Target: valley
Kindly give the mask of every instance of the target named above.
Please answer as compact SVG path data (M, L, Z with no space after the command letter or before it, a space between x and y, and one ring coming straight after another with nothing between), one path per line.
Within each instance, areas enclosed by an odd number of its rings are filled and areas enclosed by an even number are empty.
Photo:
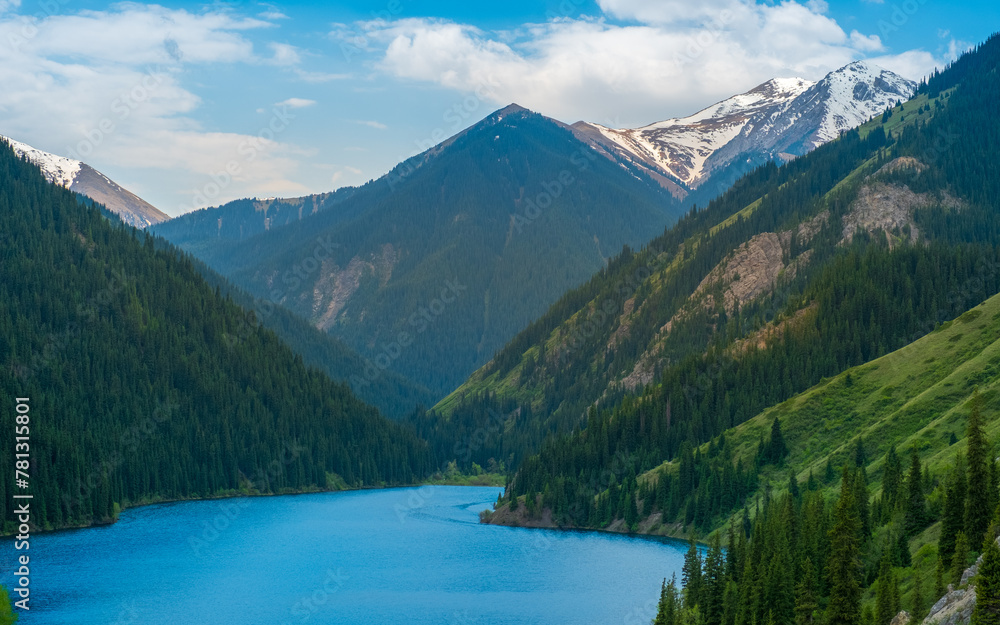
M406 15L392 7L363 21L336 7L152 7L140 4L35 17L43 32L0 51L7 72L34 53L61 72L11 92L23 98L85 75L96 82L38 125L16 99L0 93L0 403L19 427L0 428L0 446L13 451L11 479L0 480L0 556L19 565L0 574L0 625L11 623L612 623L667 625L992 625L1000 619L1000 137L1000 34L985 34L978 45L922 35L921 45L896 54L893 40L838 25L876 23L830 2L727 3L720 43L660 59L677 33L705 23L704 7L595 5L596 14L547 15L509 30ZM113 33L135 13L160 29L138 60L161 63L156 93L97 80L137 61L122 53L142 37L92 39L99 62L72 47L78 23L97 17ZM81 161L46 151L89 127L72 109L116 92L136 103ZM751 47L740 39L784 12L796 13ZM782 52L805 19L823 32ZM441 118L459 126L434 128L436 104L458 93ZM253 156L230 169L232 146L254 145ZM260 103L239 86L262 75ZM0 2L0 28L22 8ZM971 20L928 7L944 24ZM253 126L280 109L283 125ZM272 38L297 29L296 46Z

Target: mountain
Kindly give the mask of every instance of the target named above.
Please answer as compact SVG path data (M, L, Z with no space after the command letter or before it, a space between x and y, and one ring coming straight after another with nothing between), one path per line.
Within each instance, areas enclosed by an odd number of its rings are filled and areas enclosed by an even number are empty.
M168 220L168 216L134 194L125 189L100 172L80 161L47 153L15 140L0 136L0 142L7 142L18 156L25 158L40 168L43 174L48 181L81 194L103 205L127 224L141 229Z
M902 347L997 292L995 245L1000 244L995 197L1000 177L989 155L1000 128L990 115L992 67L985 63L960 80L963 69L988 54L982 52L922 85L916 97L780 168L771 163L755 170L703 210L694 211L640 251L622 254L584 286L568 293L416 424L423 436L441 443L481 429L489 434L476 450L458 455L465 463L512 462L536 452L549 434L584 429L576 443L581 445L593 425L627 423L621 412L644 416L646 431L608 442L600 462L607 462L618 444L640 464L654 457L671 458L686 439L693 446L830 376ZM633 446L652 426L662 427L669 422L670 440L657 449Z
M1000 34L923 82L914 98L780 168L767 164L702 211L693 212L639 253L623 255L585 287L573 292L517 338L461 390L416 424L439 447L455 432L480 432L475 448L451 447L461 463L503 458L527 442L517 431L561 431L524 456L489 522L517 525L601 528L613 531L708 537L711 547L703 560L693 542L685 566L688 585L678 606L676 588L664 586L659 622L735 617L734 622L922 622L968 623L973 584L979 593L1000 587L1000 555L996 549L1000 465L993 452L1000 425L1000 167L992 156L1000 136L994 97L1000 88ZM574 406L563 423L553 418L552 407ZM975 580L965 568L987 550Z
M816 83L799 78L773 79L747 92L725 100L688 117L671 119L634 129L613 129L597 124L578 122L571 127L577 135L610 158L623 161L653 177L680 198L707 184L714 191L724 190L741 175L758 165L771 160L783 161L804 154L854 128L899 102L910 98L916 90L916 83L864 61L857 61L831 73Z
M514 105L495 112L474 126L399 165L382 178L324 199L313 198L300 220L296 206L279 203L280 223L262 230L265 212L252 201L177 218L152 230L185 248L253 295L288 308L357 350L375 366L355 381L377 377L386 370L402 374L441 397L457 385L568 289L584 282L625 246L638 246L658 234L679 215L679 204L656 183L598 155L559 123ZM253 221L257 233L250 238L238 226Z
M207 282L186 254L157 245L153 237L105 218L102 212L72 192L48 182L39 169L0 144L0 239L4 256L0 268L0 401L14 406L15 398L30 398L30 428L32 527L40 530L111 521L122 507L161 500L241 494L258 494L414 483L435 468L426 444L355 397L349 389L308 366L270 331L248 320L248 313ZM0 485L4 532L16 531L10 516L14 483ZM14 445L15 432L0 432L0 444Z
M221 242L243 241L278 227L290 224L320 211L337 205L353 194L356 189L352 187L344 187L333 192L294 198L252 198L233 201L221 206L196 210L152 226L151 231L195 255L209 250Z

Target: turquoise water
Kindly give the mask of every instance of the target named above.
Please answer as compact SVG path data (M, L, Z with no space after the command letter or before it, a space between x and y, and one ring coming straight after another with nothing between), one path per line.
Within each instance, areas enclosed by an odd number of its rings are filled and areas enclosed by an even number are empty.
M661 579L680 571L685 547L682 543L631 538L610 534L535 530L479 525L477 512L492 506L499 488L464 487L425 487L417 488L175 503L127 510L113 526L38 535L31 540L31 611L22 615L21 624L154 625L431 624L646 625L653 616ZM14 560L13 539L4 539L0 548L4 584L11 586Z

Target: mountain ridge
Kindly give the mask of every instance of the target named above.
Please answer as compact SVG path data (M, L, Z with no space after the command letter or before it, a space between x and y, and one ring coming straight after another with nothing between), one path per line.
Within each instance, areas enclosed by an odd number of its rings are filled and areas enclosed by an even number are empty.
M776 78L705 108L687 117L668 119L637 128L617 130L581 120L571 126L578 135L607 157L624 160L655 178L677 197L684 198L731 165L742 160L753 166L768 160L786 160L805 153L859 125L897 101L909 99L917 84L865 61L855 61L814 82L799 78Z
M47 180L85 196L101 204L124 222L139 229L144 229L150 226L167 221L170 217L94 168L81 161L45 152L26 144L0 135L0 142L6 142L18 156L25 158L38 166Z
M564 291L586 280L625 245L638 246L659 233L680 214L680 206L654 181L601 158L560 123L513 104L487 115L483 120L396 166L383 177L352 190L341 202L298 218L288 209L285 224L244 239L220 240L214 210L177 218L153 230L203 259L207 264L258 297L271 298L343 340L371 361L382 363L442 396L450 390ZM422 324L412 317L437 302L439 293L449 281L467 287L458 298ZM314 267L309 260L318 236L333 243L330 254ZM407 349L396 349L402 331ZM202 225L189 228L196 218Z

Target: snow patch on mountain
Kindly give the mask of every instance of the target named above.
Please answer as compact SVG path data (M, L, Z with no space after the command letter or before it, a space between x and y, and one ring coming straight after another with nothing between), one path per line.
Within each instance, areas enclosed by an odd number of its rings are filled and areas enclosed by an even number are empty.
M73 183L83 164L79 161L65 157L54 155L37 149L33 147L6 137L0 136L0 140L8 142L17 155L26 158L40 168L48 181L68 189Z
M775 78L751 90L715 104L687 117L670 119L633 129L614 129L581 121L571 127L579 137L607 156L631 164L663 182L678 183L682 186L663 184L676 193L681 189L695 189L713 174L739 159L749 162L776 159L784 160L807 152L857 126L901 100L908 100L915 92L917 84L869 63L859 60L833 72L818 82L797 78Z
M166 221L169 217L148 203L116 183L105 175L80 161L48 153L23 143L0 135L0 142L8 143L18 156L25 158L39 168L48 181L83 195L103 205L109 210L119 216L125 223L141 229Z

